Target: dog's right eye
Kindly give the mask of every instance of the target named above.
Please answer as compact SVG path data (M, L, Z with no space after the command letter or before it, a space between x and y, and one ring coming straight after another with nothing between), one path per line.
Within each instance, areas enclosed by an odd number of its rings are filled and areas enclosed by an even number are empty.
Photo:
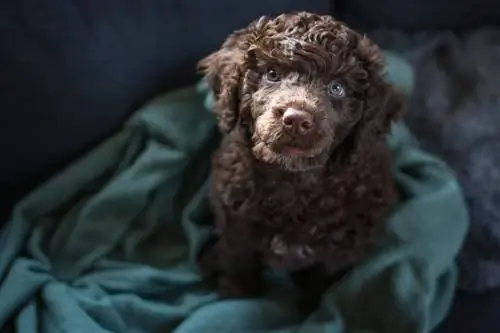
M269 68L265 74L265 79L270 82L277 82L280 80L280 76L278 72L275 70L271 68L270 70Z

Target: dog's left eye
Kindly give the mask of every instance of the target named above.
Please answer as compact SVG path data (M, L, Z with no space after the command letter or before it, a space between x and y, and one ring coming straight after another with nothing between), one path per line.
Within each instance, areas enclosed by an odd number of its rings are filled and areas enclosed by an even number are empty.
M269 68L265 74L265 79L270 82L278 82L281 78L278 72L275 70L271 68L270 70Z
M335 98L343 98L345 95L346 94L344 86L338 82L334 81L333 81L329 83L328 87L328 91L331 96Z

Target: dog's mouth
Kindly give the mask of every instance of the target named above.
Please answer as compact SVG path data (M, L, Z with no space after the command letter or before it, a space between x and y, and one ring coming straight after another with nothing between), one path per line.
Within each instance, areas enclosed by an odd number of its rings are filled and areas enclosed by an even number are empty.
M257 160L270 164L279 165L283 170L293 172L299 172L322 167L328 158L328 151L319 147L313 148L305 148L292 145L281 145L277 146L273 144L267 144L262 141L255 143L252 149L253 153Z
M256 159L271 164L275 164L287 171L302 171L314 168L318 168L325 164L328 157L332 143L332 137L320 131L315 131L306 135L293 135L284 131L280 127L272 128L266 127L262 130L256 130L252 133L253 153Z
M312 136L310 137L299 138L287 137L283 137L268 144L271 150L280 155L284 157L305 157L310 158L318 155L325 151L329 145L325 137L317 136Z
M321 152L321 150L313 147L311 148L302 147L291 144L284 144L277 147L272 147L270 148L278 154L288 157L313 157L319 153Z
M309 150L304 149L291 146L284 146L281 150L280 154L291 156L307 156L309 152Z
M273 140L267 140L254 134L254 144L263 148L271 154L281 158L290 159L301 159L305 158L310 159L322 154L328 149L329 143L327 138L318 136L319 137L300 138L300 139L282 136L274 137Z

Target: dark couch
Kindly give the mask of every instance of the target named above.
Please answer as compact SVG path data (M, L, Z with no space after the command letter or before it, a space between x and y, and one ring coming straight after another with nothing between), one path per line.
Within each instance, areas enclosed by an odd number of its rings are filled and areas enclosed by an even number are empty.
M4 0L0 2L0 122L3 126L0 139L3 156L0 172L0 190L4 198L0 204L1 222L6 219L14 202L32 188L118 128L123 120L136 108L158 92L193 83L197 80L193 66L200 57L217 47L228 33L262 14L270 14L291 10L309 10L324 13L333 12L356 28L363 29L378 27L415 31L441 29L465 30L500 22L500 3L494 0L469 1L465 0L334 0L284 0L239 2L227 0L204 1L184 0ZM473 295L458 291L454 309L439 331L446 332L500 332L500 321L495 314L500 312L500 290L482 295Z

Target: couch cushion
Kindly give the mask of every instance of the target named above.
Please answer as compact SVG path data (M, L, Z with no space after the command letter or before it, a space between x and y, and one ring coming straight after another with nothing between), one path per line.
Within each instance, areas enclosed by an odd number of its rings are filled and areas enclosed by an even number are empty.
M412 0L337 0L335 3L341 17L356 28L386 28L390 29L421 30L449 29L460 30L470 29L486 25L500 25L500 2L496 0Z

